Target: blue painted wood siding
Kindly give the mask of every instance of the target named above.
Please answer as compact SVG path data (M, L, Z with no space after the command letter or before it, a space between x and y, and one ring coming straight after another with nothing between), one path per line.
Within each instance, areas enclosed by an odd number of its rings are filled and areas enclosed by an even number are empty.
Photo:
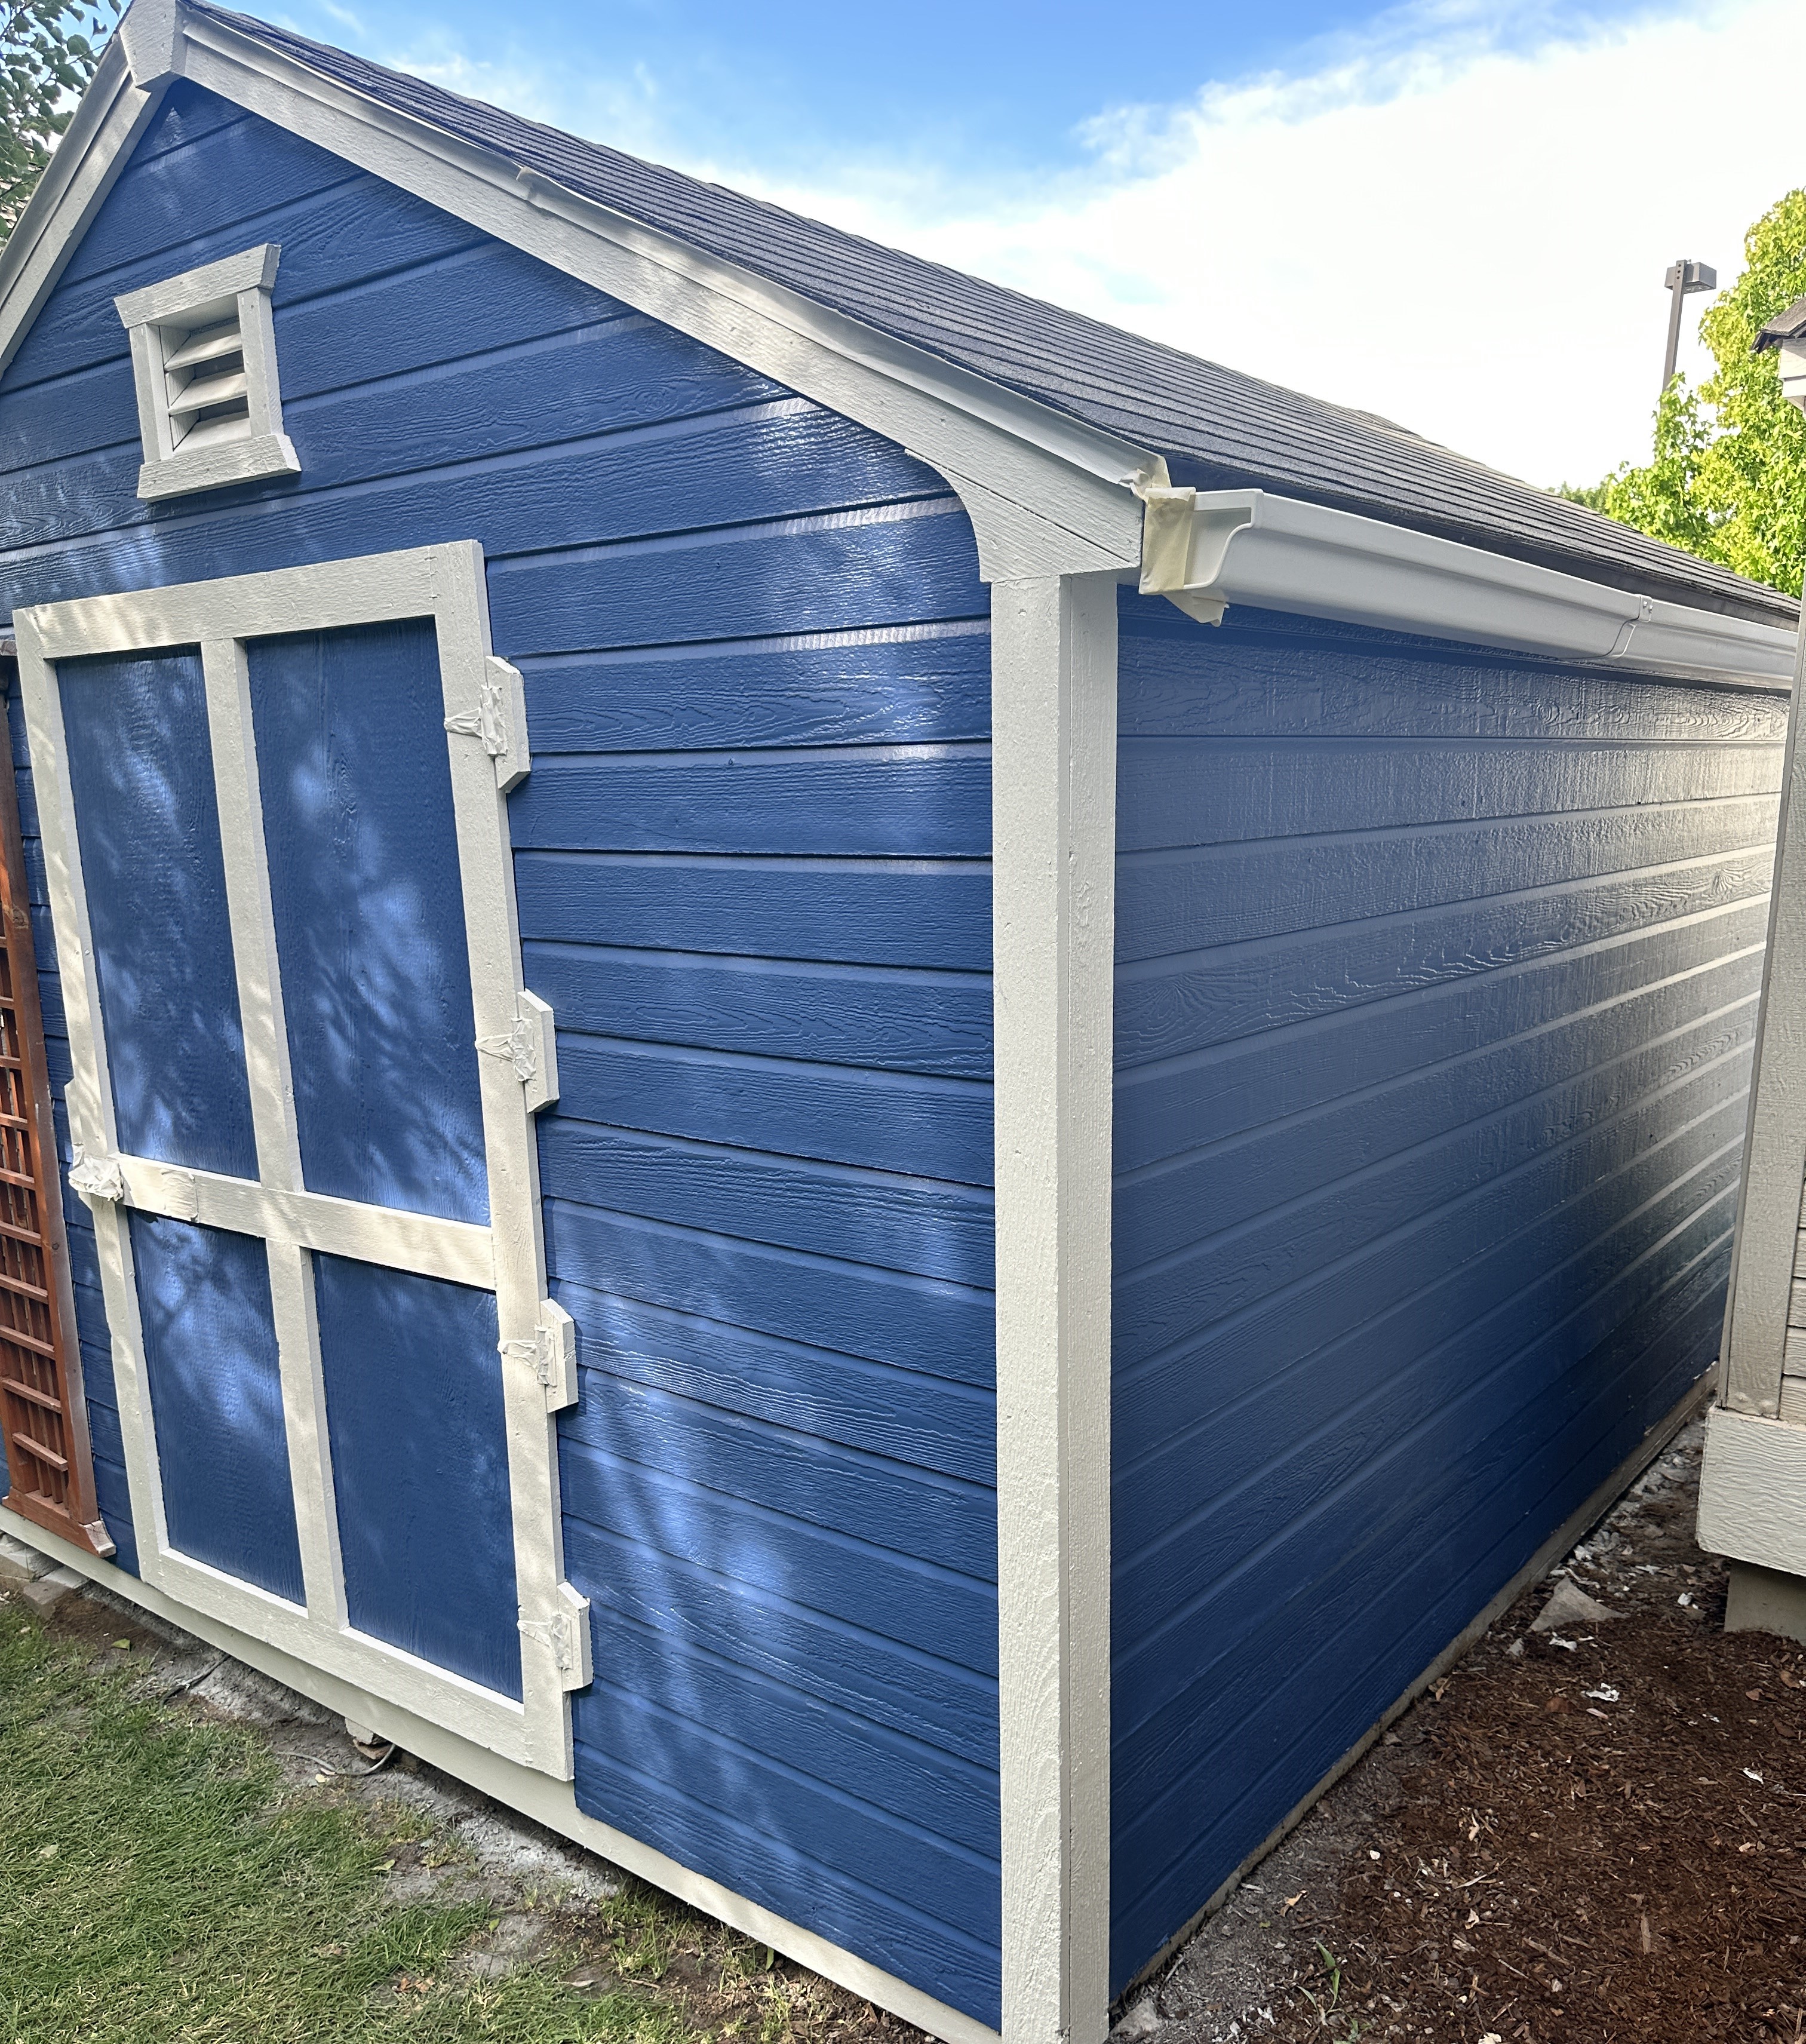
M563 1099L540 1128L542 1177L554 1290L579 1324L582 1401L560 1426L568 1573L594 1604L598 1681L575 1704L582 1807L983 2019L999 2017L989 962L989 609L968 523L940 479L893 447L186 85L175 88L0 385L0 606L475 536L486 548L496 647L525 670L535 770L511 802L527 982L557 1009ZM138 428L116 294L264 240L283 248L273 304L286 422L304 466L299 478L146 506L135 498ZM90 1232L78 1202L72 1219L103 1504L124 1550L130 1541ZM39 919L49 1028L62 1028L48 932Z
M1114 1972L1119 1985L1159 1949L1696 1379L1716 1354L1757 1001L1786 705L1776 697L1593 674L1240 611L1214 632L1131 595L1122 603L1114 1243Z

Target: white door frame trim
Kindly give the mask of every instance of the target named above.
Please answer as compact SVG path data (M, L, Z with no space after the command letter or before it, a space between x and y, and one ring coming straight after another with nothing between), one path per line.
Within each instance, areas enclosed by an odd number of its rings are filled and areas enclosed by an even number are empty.
M483 742L483 692L495 690L481 549L473 542L29 608L14 622L74 1070L67 1094L72 1137L85 1158L76 1181L94 1216L143 1578L190 1608L265 1640L523 1765L568 1780L572 1758L567 1691L589 1679L588 1608L564 1581L553 1404L540 1363L541 1327L561 1319L547 1298L533 1110L551 1096L537 1059L478 1056L491 1218L484 1228L323 1197L304 1189L274 934L248 688L248 640L410 617L436 624L477 1039L513 1041L532 1001L522 986L507 813L495 757ZM259 1165L255 1183L119 1154L56 666L63 658L196 644L202 651L233 952ZM523 1697L519 1703L352 1628L345 1607L309 1251L318 1249L494 1290L497 1297L521 1631ZM130 1244L129 1207L262 1235L267 1242L306 1604L297 1606L172 1550L164 1516Z

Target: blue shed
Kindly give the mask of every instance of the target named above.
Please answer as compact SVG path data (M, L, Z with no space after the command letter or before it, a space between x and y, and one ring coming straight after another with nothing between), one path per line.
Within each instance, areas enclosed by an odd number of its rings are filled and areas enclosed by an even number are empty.
M1796 632L1795 605L1412 436L464 99L198 0L136 0L0 265L0 606L17 646L0 1008L0 1381L10 1479L0 1527L955 2044L1098 2044L1110 2007L1454 1648L1653 1452L1712 1365L1726 1281Z

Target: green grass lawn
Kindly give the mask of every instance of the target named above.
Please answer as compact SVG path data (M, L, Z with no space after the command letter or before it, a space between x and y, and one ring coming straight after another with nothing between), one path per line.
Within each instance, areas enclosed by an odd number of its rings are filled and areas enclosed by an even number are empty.
M867 2007L633 1881L611 1898L538 1897L544 1922L532 1957L501 1979L481 1978L468 1964L495 1924L497 1905L448 1881L444 1897L396 1902L386 1892L392 1867L449 1865L459 1847L431 1810L285 1774L258 1733L162 1700L139 1672L145 1657L107 1652L0 1600L0 2044L386 2044L394 2039L566 2044L566 2040L778 2039L848 2035L872 2022Z

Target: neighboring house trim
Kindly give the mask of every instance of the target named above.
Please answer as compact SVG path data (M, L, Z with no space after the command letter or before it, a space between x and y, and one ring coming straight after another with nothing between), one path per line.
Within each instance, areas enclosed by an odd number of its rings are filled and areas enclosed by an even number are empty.
M1720 1400L1709 1416L1700 1492L1699 1544L1731 1562L1727 1627L1777 1631L1806 1641L1806 1213L1801 1201L1806 1174L1806 853L1800 820L1806 813L1806 753L1800 749L1798 706L1806 677L1806 633L1794 675L1795 717L1790 720L1746 1144L1723 1340ZM1806 412L1806 299L1798 300L1758 332L1754 352L1775 351L1782 394Z

